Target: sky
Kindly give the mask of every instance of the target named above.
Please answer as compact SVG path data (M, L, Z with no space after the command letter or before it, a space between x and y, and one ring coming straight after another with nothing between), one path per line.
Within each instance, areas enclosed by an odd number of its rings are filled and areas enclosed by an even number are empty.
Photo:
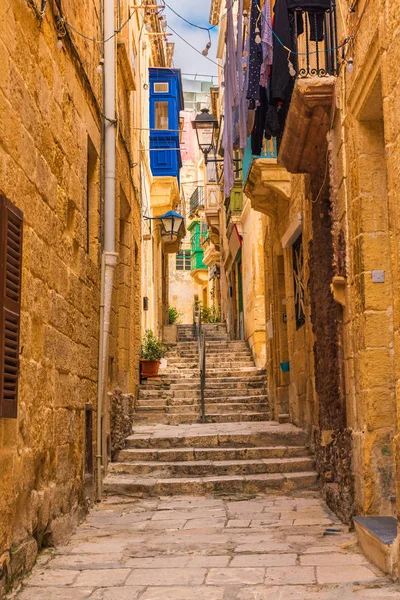
M184 74L217 75L218 67L191 48L177 36L174 34L167 39L175 44L175 49L173 62L175 68L180 68ZM193 23L206 27L210 26L209 22L210 0L165 0L167 4L178 13ZM190 26L175 14L166 6L165 12L168 24L185 39L201 52L205 47L209 39L207 31L203 31ZM208 57L215 61L217 38L217 27L210 32L212 41L212 45L209 51ZM167 33L173 33L170 29Z

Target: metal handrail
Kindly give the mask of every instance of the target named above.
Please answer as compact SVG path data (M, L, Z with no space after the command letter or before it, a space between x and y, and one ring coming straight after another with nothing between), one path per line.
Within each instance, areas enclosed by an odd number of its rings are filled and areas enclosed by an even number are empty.
M196 306L194 306L193 311L194 331L197 339L200 376L201 405L201 421L205 423L205 397L206 375L206 332L203 327L201 306L198 310L197 321L196 320Z

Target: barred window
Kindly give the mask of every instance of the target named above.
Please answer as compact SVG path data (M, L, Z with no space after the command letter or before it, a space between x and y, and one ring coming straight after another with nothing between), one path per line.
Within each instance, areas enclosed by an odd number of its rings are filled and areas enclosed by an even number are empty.
M191 255L190 250L184 250L176 253L176 270L190 270L191 268Z

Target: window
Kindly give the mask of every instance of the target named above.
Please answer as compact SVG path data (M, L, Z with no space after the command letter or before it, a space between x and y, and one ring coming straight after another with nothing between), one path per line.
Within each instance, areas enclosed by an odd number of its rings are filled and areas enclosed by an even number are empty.
M155 104L155 129L160 130L166 130L169 128L168 109L168 101L156 101Z
M296 321L296 330L297 330L304 325L305 321L304 298L305 285L304 278L304 260L302 240L301 234L294 243L292 247L293 259L294 292L295 315Z
M23 233L23 213L17 208L4 196L0 196L0 418L17 418L17 410L19 367L20 308L21 298L22 237Z
M185 250L178 252L176 255L176 270L191 270L191 254L190 250Z
M158 82L154 83L154 92L157 93L168 93L169 91L169 83L167 82Z

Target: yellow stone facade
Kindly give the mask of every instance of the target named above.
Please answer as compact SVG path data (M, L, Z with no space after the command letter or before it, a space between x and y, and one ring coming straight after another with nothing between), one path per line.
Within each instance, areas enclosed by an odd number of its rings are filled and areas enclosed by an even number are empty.
M400 18L393 2L354 2L354 10L349 12L349 3L340 0L336 3L339 44L351 34L355 38L347 45L339 76L299 79L296 83L278 159L254 159L244 190L252 210L261 213L259 229L249 242L249 231L255 231L242 216L242 269L249 282L244 295L245 322L252 322L255 304L260 294L259 281L254 275L254 255L264 267L264 288L263 292L267 374L271 414L273 418L288 414L291 422L307 429L315 452L323 490L328 503L349 523L353 515L391 515L400 513L399 442L398 432L400 409L399 391L400 337L399 243L400 213L397 199L400 177L398 90L400 76L398 27ZM294 244L302 235L304 324L296 326L294 272ZM215 23L223 8L216 0L211 5L211 21ZM398 557L393 555L391 571L398 576ZM228 284L221 282L223 300L229 296ZM246 327L246 337L251 345L251 331ZM223 58L222 41L218 58Z
M101 45L84 40L66 25L61 49L58 44L57 19L61 16L90 38L101 39L99 1L48 3L42 19L36 1L0 3L0 192L24 212L19 394L17 419L0 419L0 598L8 585L32 567L39 547L61 543L82 518L95 495L96 474L93 467L84 466L88 431L85 427L85 407L92 408L92 449L96 457L96 435L101 247L103 230L100 178L102 111L102 77L98 70ZM108 401L104 410L104 469L109 455L112 394L116 389L133 399L136 395L140 346L142 294L141 287L142 237L140 147L148 148L141 133L132 126L148 121L148 99L142 87L143 77L149 63L157 64L158 48L152 41L140 40L143 12L136 15L115 39L117 83L117 168L115 234L118 259L115 271L106 384ZM127 19L130 3L120 2L120 22ZM135 54L137 63L130 63Z

